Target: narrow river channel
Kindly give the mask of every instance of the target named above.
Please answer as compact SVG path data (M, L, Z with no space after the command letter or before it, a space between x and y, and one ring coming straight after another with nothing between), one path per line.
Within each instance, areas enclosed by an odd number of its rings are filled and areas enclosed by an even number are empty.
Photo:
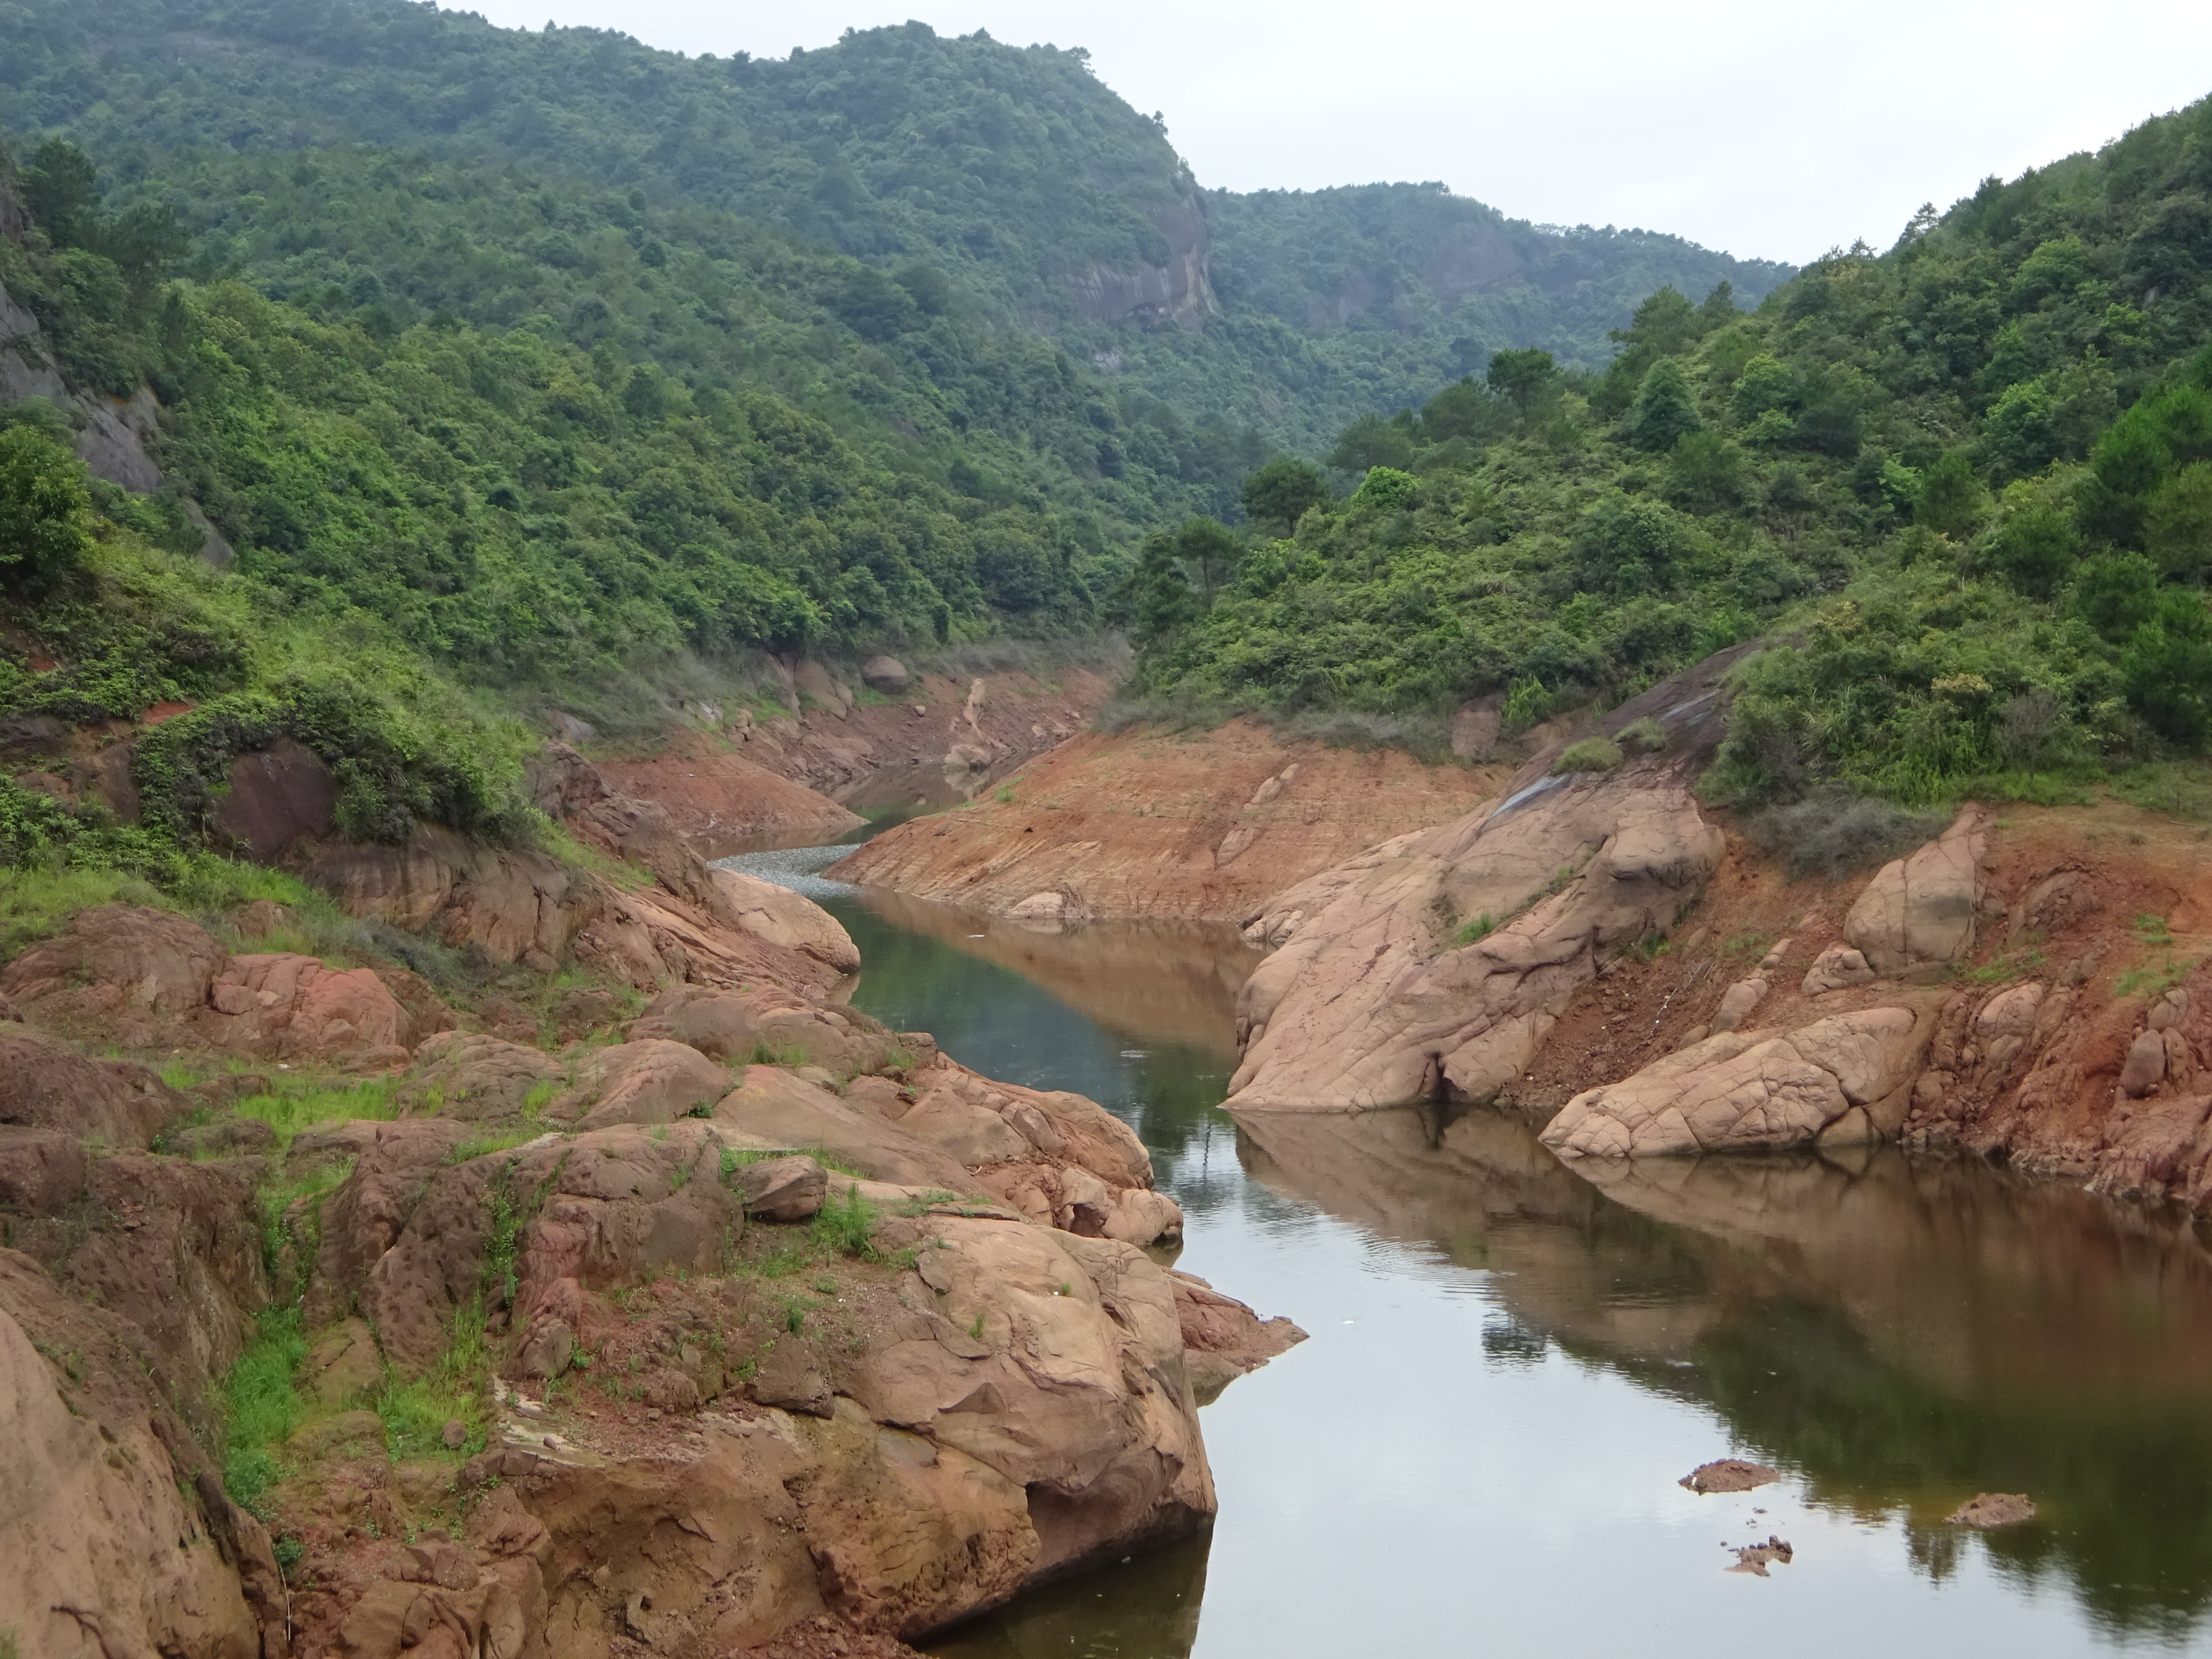
M930 1644L939 1659L1269 1659L1338 1654L1844 1654L2212 1652L2212 1256L2191 1226L1979 1165L1903 1158L1674 1162L1576 1174L1517 1122L1480 1111L1443 1125L1409 1113L1271 1120L1243 1134L1218 1106L1233 1064L1232 999L1257 957L1225 932L1095 925L1058 937L912 900L837 886L812 874L847 849L818 848L725 860L807 892L840 917L864 955L853 1003L900 1029L929 1029L959 1060L1001 1079L1090 1095L1133 1125L1189 1223L1179 1264L1312 1339L1230 1389L1201 1415L1221 1504L1212 1536L1037 1593ZM1698 1497L1676 1484L1695 1465L1729 1455L1775 1465L1784 1479L1749 1494ZM1942 1523L1954 1506L1981 1491L2026 1492L2039 1507L2029 1525L1982 1535ZM1776 1535L1795 1552L1761 1576L1736 1571L1735 1550Z

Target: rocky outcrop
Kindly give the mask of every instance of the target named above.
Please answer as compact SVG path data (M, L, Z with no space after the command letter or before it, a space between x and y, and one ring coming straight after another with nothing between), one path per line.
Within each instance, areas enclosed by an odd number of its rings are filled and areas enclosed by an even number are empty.
M266 1533L224 1496L218 1474L163 1406L148 1376L149 1359L120 1322L66 1297L31 1261L13 1250L0 1250L0 1624L24 1655L80 1659L160 1653L185 1659L251 1659L286 1650L282 1590Z
M1987 812L1970 805L1939 839L1881 868L1852 907L1844 926L1844 937L1877 975L1895 975L1921 965L1948 963L1963 958L1972 948L1980 893L1980 866L1987 848Z
M1186 1368L1199 1404L1209 1403L1231 1382L1305 1340L1307 1334L1285 1317L1261 1320L1247 1306L1213 1290L1209 1282L1187 1273L1170 1271L1185 1352Z
M1623 946L1669 929L1721 864L1723 836L1699 812L1691 786L1721 731L1721 678L1738 653L1729 653L1654 689L1608 717L1609 728L1653 717L1669 731L1669 747L1601 774L1552 774L1548 750L1516 775L1503 799L1441 829L1383 845L1348 866L1279 896L1255 921L1267 937L1287 941L1248 979L1238 1000L1243 1058L1231 1082L1231 1110L1357 1109L1419 1100L1488 1098L1524 1071L1568 1001Z
M1203 198L1194 190L1168 205L1156 207L1146 215L1164 239L1168 258L1164 264L1118 267L1102 265L1060 278L1082 318L1109 323L1133 322L1149 327L1189 325L1218 310L1208 277L1210 247Z
M100 1018L139 1018L198 1008L204 1004L226 954L205 931L180 915L142 906L111 903L80 912L66 933L27 948L0 971L0 991L45 1023L63 1024Z
M806 999L773 987L758 987L741 992L689 984L665 992L648 1004L642 1016L623 1028L632 1042L652 1037L681 1042L726 1064L743 1064L763 1056L793 1066L818 1065L839 1075L882 1069L897 1046L897 1039L878 1022L855 1010Z
M548 1436L542 1406L525 1401L463 1475L465 1491L498 1485L465 1540L432 1538L415 1549L354 1545L357 1577L318 1618L360 1653L398 1654L411 1618L447 1621L477 1641L596 1631L660 1645L753 1644L825 1607L858 1628L915 1637L1006 1599L1027 1583L1187 1531L1212 1513L1173 1280L1130 1245L1045 1229L975 1203L932 1207L924 1196L875 1224L880 1254L914 1262L854 1283L848 1296L870 1295L859 1341L779 1336L743 1384L708 1351L676 1343L659 1368L631 1366L647 1398L696 1426L641 1452L626 1431L602 1439L585 1424ZM619 1352L635 1333L628 1289L687 1279L710 1304L747 1202L747 1173L806 1158L727 1164L722 1125L694 1121L557 1136L455 1164L436 1123L375 1126L323 1220L324 1307L358 1296L392 1364L419 1372L445 1352L461 1312L489 1299L508 1376L557 1376L577 1354ZM1278 1342L1281 1335L1223 1297L1210 1319L1227 1350Z
M805 954L842 974L855 971L860 964L860 953L844 928L825 910L788 889L734 871L717 869L711 872L720 911L738 927L770 943Z
M60 1042L13 1026L0 1025L0 1125L47 1130L110 1146L146 1148L162 1129L188 1112L191 1103L147 1068L131 1063L90 1059Z
M302 872L307 881L330 893L348 915L440 938L449 945L480 946L495 962L515 962L534 952L556 962L607 905L595 881L546 854L486 847L436 826L419 826L402 846L331 842L315 850Z
M325 1058L350 1054L389 1063L405 1060L415 1022L375 973L366 968L342 971L327 968L318 959L292 952L233 956L210 986L207 1007L194 1016L200 1036L210 1046L229 1051L289 1058Z
M1649 1157L1723 1152L1790 1150L1814 1144L1849 1144L1895 1136L1910 1110L1911 1091L1933 1035L1940 1000L1923 997L1917 1006L1878 1006L1836 1016L1778 1035L1731 1031L1716 1034L1626 1079L1577 1095L1542 1132L1543 1141L1569 1157Z

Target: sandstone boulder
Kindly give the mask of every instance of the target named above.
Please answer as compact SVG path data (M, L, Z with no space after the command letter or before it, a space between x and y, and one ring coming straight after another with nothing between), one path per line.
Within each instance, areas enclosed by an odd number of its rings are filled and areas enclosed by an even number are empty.
M1650 1157L1724 1151L1778 1150L1810 1145L1855 1112L1871 1132L1893 1134L1901 1122L1934 1030L1934 1007L1897 1006L1867 1009L1825 1019L1782 1035L1720 1033L1652 1063L1623 1081L1577 1095L1542 1132L1542 1141L1570 1157Z
M855 971L860 965L860 953L844 928L825 909L791 890L733 871L715 868L710 874L724 912L735 925L774 944L805 953L842 974Z
M153 1071L128 1062L90 1059L56 1039L34 1034L19 1026L0 1025L0 1124L46 1129L114 1147L147 1148L163 1128L190 1111L192 1103L183 1094L165 1085Z
M50 1128L0 1124L0 1211L12 1211L36 1216L54 1214L84 1189L89 1166L85 1145L76 1135Z
M1801 993L1807 996L1817 996L1833 990L1850 988L1873 982L1878 976L1862 952L1847 945L1836 945L1819 953L1801 981Z
M374 1239L356 1239L342 1253L348 1262L371 1260L360 1301L392 1364L416 1374L445 1352L456 1310L478 1294L504 1302L505 1286L486 1279L499 1206L517 1217L510 1328L516 1347L528 1341L533 1322L556 1319L575 1328L580 1291L621 1286L680 1270L695 1275L720 1270L726 1235L743 1223L739 1202L723 1184L720 1166L722 1141L703 1123L686 1121L653 1129L629 1124L566 1139L558 1135L436 1169L410 1209L389 1249L371 1257ZM361 1206L334 1208L331 1222L360 1224ZM364 1180L365 1158L347 1184Z
M1258 967L1240 992L1238 1020L1244 1055L1232 1081L1231 1109L1349 1109L1435 1097L1486 1098L1523 1070L1566 1002L1616 949L1671 925L1720 863L1722 836L1699 814L1686 778L1649 759L1608 774L1545 779L1516 792L1495 809L1421 836L1341 886L1318 911L1306 909L1288 944ZM1477 941L1461 945L1443 915L1508 918Z
M2163 1033L2147 1029L2136 1036L2127 1052L2119 1079L2119 1090L2130 1098L2138 1098L2152 1092L2166 1079L2167 1055Z
M135 1015L182 1014L203 1006L226 954L207 932L181 916L145 907L112 903L86 910L74 919L67 933L26 949L0 973L0 992L40 1016L42 1023L110 1022Z
M268 862L296 841L328 835L333 828L339 791L337 780L324 760L292 738L284 735L266 749L238 754L229 763L229 789L216 803L213 817L215 829L254 861Z
M1170 1273L1185 1354L1186 1368L1197 1404L1209 1403L1234 1379L1256 1369L1307 1338L1307 1334L1286 1318L1261 1319L1249 1306L1213 1289L1210 1284L1194 1275L1172 1270Z
M988 1505L1011 1581L1060 1572L1175 1534L1212 1511L1213 1501L1184 1373L1183 1345L1172 1281L1134 1247L1007 1222L937 1218L932 1226L945 1247L922 1249L909 1301L921 1310L902 1337L865 1355L843 1378L843 1390L872 1423L894 1426L926 1442L941 1468L968 1462L982 1477L971 1490ZM897 1561L880 1526L865 1526L824 1564L831 1604L864 1623L910 1635L933 1627L944 1615L908 1601L920 1584ZM857 1492L841 1482L809 1509L810 1532L842 1510L850 1528ZM980 1329L975 1346L957 1340Z
M282 1593L265 1533L224 1498L219 1479L161 1403L143 1370L147 1362L109 1317L64 1298L33 1262L15 1251L0 1251L0 1613L22 1654L48 1659L104 1659L104 1656L174 1654L198 1659L249 1659L284 1642Z
M793 1223L810 1218L822 1209L827 1190L827 1173L812 1157L795 1156L765 1158L738 1167L731 1181L748 1217L775 1223Z
M1748 1018L1768 992L1771 982L1763 975L1753 975L1728 987L1711 1025L1711 1031L1723 1032L1735 1030Z
M650 1037L678 1041L726 1063L744 1063L763 1053L793 1065L820 1064L840 1074L879 1070L890 1058L896 1042L879 1024L852 1009L817 1003L769 986L740 992L688 984L665 992L648 1005L643 1016L624 1029L632 1041Z
M880 653L868 659L861 665L860 675L863 684L871 689L886 696L896 696L904 692L911 683L911 675L897 659Z
M1981 865L1987 846L1987 816L1980 807L1969 805L1940 838L1881 869L1854 903L1844 921L1844 937L1879 974L1894 975L1923 963L1948 963L1962 959L1972 947L1980 894Z
M410 1018L378 975L369 969L331 969L315 958L289 952L234 957L210 988L209 1008L197 1016L201 1032L212 1045L236 1052L300 1058L326 1059L373 1052L403 1060Z
M977 1182L958 1162L937 1147L874 1114L773 1066L746 1066L740 1086L726 1094L714 1108L711 1121L761 1148L821 1149L838 1162L872 1179L961 1194L977 1194Z
M564 1073L560 1061L543 1050L482 1033L446 1031L428 1038L415 1049L415 1063L402 1089L400 1099L410 1110L468 1121L492 1121L521 1117L534 1093L542 1105L550 1100L551 1086Z
M598 1129L624 1123L664 1124L715 1102L727 1091L730 1078L724 1068L694 1048L679 1042L647 1037L589 1051L575 1064L574 1085L545 1108L548 1118L583 1129Z
M478 945L496 962L513 963L534 949L558 960L584 928L599 917L607 902L597 881L546 854L487 847L436 826L419 824L404 844L394 846L327 842L317 848L303 872L307 880L328 892L350 916L382 921L404 930L431 934L455 946Z

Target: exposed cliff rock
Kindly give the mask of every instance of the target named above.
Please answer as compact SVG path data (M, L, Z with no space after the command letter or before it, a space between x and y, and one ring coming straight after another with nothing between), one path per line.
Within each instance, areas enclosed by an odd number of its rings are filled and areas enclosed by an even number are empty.
M1355 1109L1423 1099L1488 1099L1526 1069L1569 1000L1623 946L1670 929L1721 864L1723 836L1699 812L1691 787L1720 733L1723 675L1741 647L1659 685L1607 718L1609 731L1650 716L1668 731L1669 747L1603 773L1552 773L1548 750L1516 775L1501 800L1439 829L1389 842L1274 897L1249 925L1260 936L1285 943L1245 981L1238 1005L1243 1059L1231 1083L1231 1110Z

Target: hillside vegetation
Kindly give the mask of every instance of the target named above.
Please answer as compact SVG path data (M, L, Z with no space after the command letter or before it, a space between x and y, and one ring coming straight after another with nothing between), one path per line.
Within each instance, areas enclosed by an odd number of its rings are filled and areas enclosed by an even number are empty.
M1724 289L1698 299L1665 290L1642 303L1604 373L1565 373L1541 353L1504 352L1415 412L1353 422L1330 458L1364 480L1343 501L1283 468L1255 480L1255 520L1273 501L1278 539L1210 545L1201 525L1152 538L1131 597L1147 690L1196 704L1421 714L1497 693L1510 726L1577 703L1614 701L1719 647L1765 630L1776 642L1748 668L1716 787L1745 800L1794 796L1827 781L1915 803L1979 787L2036 789L2056 772L2201 751L2212 731L2212 103L2142 125L2108 149L1984 186L1942 216L1925 210L1889 252L1838 251L1745 312Z
M850 33L833 47L775 60L689 58L594 29L497 30L473 15L387 0L299 5L205 0L34 0L9 9L0 62L0 125L72 137L115 173L118 205L167 201L187 214L208 258L282 297L312 279L420 307L509 327L539 308L570 328L576 283L613 273L625 291L660 289L650 303L625 307L610 347L633 358L682 334L681 374L732 352L714 333L751 327L759 310L726 297L757 281L799 330L744 343L743 367L848 431L848 399L876 403L898 431L942 388L954 403L1036 351L1082 391L1057 409L969 407L970 423L1043 450L1082 479L1133 477L1142 498L1158 441L1176 452L1166 475L1212 495L1211 511L1232 514L1245 443L1310 449L1358 414L1421 402L1499 347L1537 345L1595 368L1635 302L1668 283L1699 292L1724 279L1755 297L1787 271L1644 231L1543 231L1428 185L1236 196L1202 189L1157 122L1097 82L1082 51L940 37L921 24ZM920 324L893 279L919 263L972 320L958 349L905 339ZM648 279L607 267L623 238L647 258L671 256ZM846 325L890 356L835 349ZM296 160L324 180L287 184Z

